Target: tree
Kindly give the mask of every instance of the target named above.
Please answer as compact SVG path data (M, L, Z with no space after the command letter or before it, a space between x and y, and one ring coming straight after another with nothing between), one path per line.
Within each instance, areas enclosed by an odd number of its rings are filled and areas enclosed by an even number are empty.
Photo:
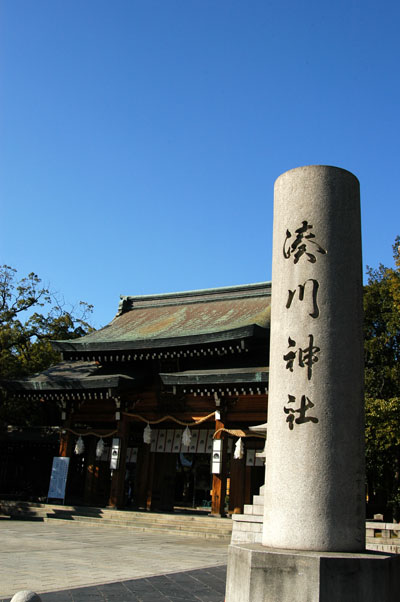
M93 307L84 302L80 302L78 311L74 308L67 310L64 303L42 283L41 279L33 272L18 281L16 270L4 264L0 269L0 380L18 379L39 372L60 361L60 355L52 349L50 341L56 339L71 339L79 337L93 330L87 319ZM31 405L19 402L3 392L0 410L0 420L8 422L21 422L25 424L39 419Z
M388 268L382 265L375 270L368 268L368 282L364 289L365 385L366 411L366 453L368 492L371 508L386 512L391 509L397 515L400 508L400 335L400 238L397 237L393 246L395 268Z

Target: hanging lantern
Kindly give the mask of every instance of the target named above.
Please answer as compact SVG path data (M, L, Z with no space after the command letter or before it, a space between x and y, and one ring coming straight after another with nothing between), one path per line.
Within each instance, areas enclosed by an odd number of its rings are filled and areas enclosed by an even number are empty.
M182 436L182 442L184 446L189 447L191 442L191 433L187 425Z
M234 459L242 459L244 455L244 448L242 438L239 438L236 443L235 445L234 454Z
M84 453L85 448L83 440L81 436L80 435L75 445L74 452L76 455L80 455Z
M104 450L105 446L104 442L102 438L100 438L96 446L96 457L99 458L103 455Z
M144 443L149 444L151 443L152 431L149 423L147 425L144 430L143 435L143 439Z

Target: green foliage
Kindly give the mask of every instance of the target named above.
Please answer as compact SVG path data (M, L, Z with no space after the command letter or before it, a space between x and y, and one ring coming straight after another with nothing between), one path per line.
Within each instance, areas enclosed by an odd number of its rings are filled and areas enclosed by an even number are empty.
M366 459L369 496L371 503L376 504L379 510L386 511L388 507L400 508L400 292L400 240L398 236L393 247L395 268L387 268L381 265L375 270L368 268L369 282L364 288L364 323L366 422Z
M80 301L78 311L74 307L69 311L65 308L64 303L51 292L48 287L43 286L40 278L34 272L19 280L17 279L16 270L4 264L0 269L0 380L10 380L32 375L43 370L60 361L60 355L52 349L50 340L71 339L79 337L93 329L86 319L92 310L92 306ZM31 403L19 401L3 393L0 411L0 420L24 424L39 420L43 408L34 408Z
M394 505L395 498L399 490L400 446L400 396L386 400L366 398L366 465L369 488L369 494L371 501L386 506Z
M369 276L368 283L364 290L364 326L365 348L365 384L367 397L387 399L400 393L400 273L399 238L397 238L394 247L397 269L384 268L381 264L377 270L368 269Z

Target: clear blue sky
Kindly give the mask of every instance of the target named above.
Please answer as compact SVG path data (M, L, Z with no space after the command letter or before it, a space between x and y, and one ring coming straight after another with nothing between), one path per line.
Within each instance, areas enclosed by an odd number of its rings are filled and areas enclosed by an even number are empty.
M364 263L376 267L380 262L392 266L392 244L399 231L400 112L399 43L400 6L398 2L263 0L1 0L0 9L1 128L0 135L1 224L0 262L16 267L21 276L33 270L72 304L82 299L95 305L94 325L103 326L115 315L120 294L144 294L257 282L271 278L273 183L283 171L305 164L332 164L351 170L361 181Z

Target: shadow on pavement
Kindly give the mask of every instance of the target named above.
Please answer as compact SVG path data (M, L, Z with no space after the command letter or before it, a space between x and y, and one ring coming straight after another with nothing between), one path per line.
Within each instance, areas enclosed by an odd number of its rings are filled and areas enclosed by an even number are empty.
M199 569L150 577L105 584L39 594L43 602L96 602L100 601L121 602L224 602L226 571L226 565L203 569ZM1 599L1 602L9 602L11 598Z

